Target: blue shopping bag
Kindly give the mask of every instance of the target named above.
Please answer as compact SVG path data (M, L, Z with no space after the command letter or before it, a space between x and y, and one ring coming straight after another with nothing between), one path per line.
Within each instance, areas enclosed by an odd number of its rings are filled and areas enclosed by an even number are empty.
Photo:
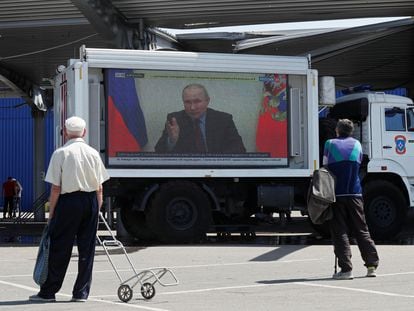
M50 243L49 228L47 224L41 238L39 247L36 261L33 274L33 279L36 284L40 285L40 286L44 284L47 278L48 274L48 263Z

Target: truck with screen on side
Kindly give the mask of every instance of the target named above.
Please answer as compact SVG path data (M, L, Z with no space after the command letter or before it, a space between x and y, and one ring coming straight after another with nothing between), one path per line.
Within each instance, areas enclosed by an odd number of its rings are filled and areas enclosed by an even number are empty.
M87 142L102 153L111 178L105 185L105 195L109 196L126 230L137 239L156 239L163 242L186 242L198 240L214 225L226 225L245 221L258 212L268 213L300 210L306 213L306 194L312 173L319 165L320 142L318 127L318 73L310 68L306 57L293 57L159 51L93 49L82 47L79 60L69 60L68 67L55 77L54 103L56 147L66 142L60 133L64 119L76 114L87 121ZM409 99L377 94L356 94L332 108L331 118L351 118L355 122L366 156L363 171L368 223L377 237L389 237L397 233L408 207L414 205L413 175L402 158L413 152L412 103ZM386 119L397 110L385 113L387 104L400 111L405 123L396 136L387 128ZM348 100L353 108L354 114L349 114L347 109L340 109ZM390 155L383 153L382 143L391 145ZM399 152L391 155L393 149Z

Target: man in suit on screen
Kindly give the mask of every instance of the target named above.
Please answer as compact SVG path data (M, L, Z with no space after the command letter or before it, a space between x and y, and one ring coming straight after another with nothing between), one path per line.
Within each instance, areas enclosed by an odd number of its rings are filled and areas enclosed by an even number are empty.
M234 123L232 115L227 113L208 108L210 98L207 91L203 85L197 84L190 84L185 87L182 92L182 97L184 106L184 110L168 114L165 128L155 147L155 152L162 153L207 153L216 154L243 153L246 151L241 138Z

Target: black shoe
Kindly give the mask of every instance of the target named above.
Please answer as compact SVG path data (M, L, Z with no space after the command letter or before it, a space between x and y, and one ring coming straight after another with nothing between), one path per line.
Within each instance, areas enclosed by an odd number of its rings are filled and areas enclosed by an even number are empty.
M54 297L50 298L46 298L42 297L37 294L35 295L33 295L29 297L29 301L40 302L54 302L57 300Z

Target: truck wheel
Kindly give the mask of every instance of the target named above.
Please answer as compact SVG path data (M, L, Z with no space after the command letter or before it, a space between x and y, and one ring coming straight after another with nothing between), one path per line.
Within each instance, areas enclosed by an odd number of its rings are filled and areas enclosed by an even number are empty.
M155 235L149 228L146 222L146 217L144 213L145 212L141 212L132 210L132 203L125 199L118 201L118 204L122 205L120 209L120 214L122 222L127 232L135 238L146 241L155 239Z
M152 229L159 240L166 243L185 243L199 240L204 237L209 228L211 221L211 208L209 199L205 193L194 183L185 181L179 181L177 182L170 182L163 185L160 188L155 194L146 215L147 216L148 226Z
M364 188L364 204L366 220L371 234L374 239L388 239L392 238L400 231L407 212L407 204L403 194L396 186L387 181L374 181L367 184Z

